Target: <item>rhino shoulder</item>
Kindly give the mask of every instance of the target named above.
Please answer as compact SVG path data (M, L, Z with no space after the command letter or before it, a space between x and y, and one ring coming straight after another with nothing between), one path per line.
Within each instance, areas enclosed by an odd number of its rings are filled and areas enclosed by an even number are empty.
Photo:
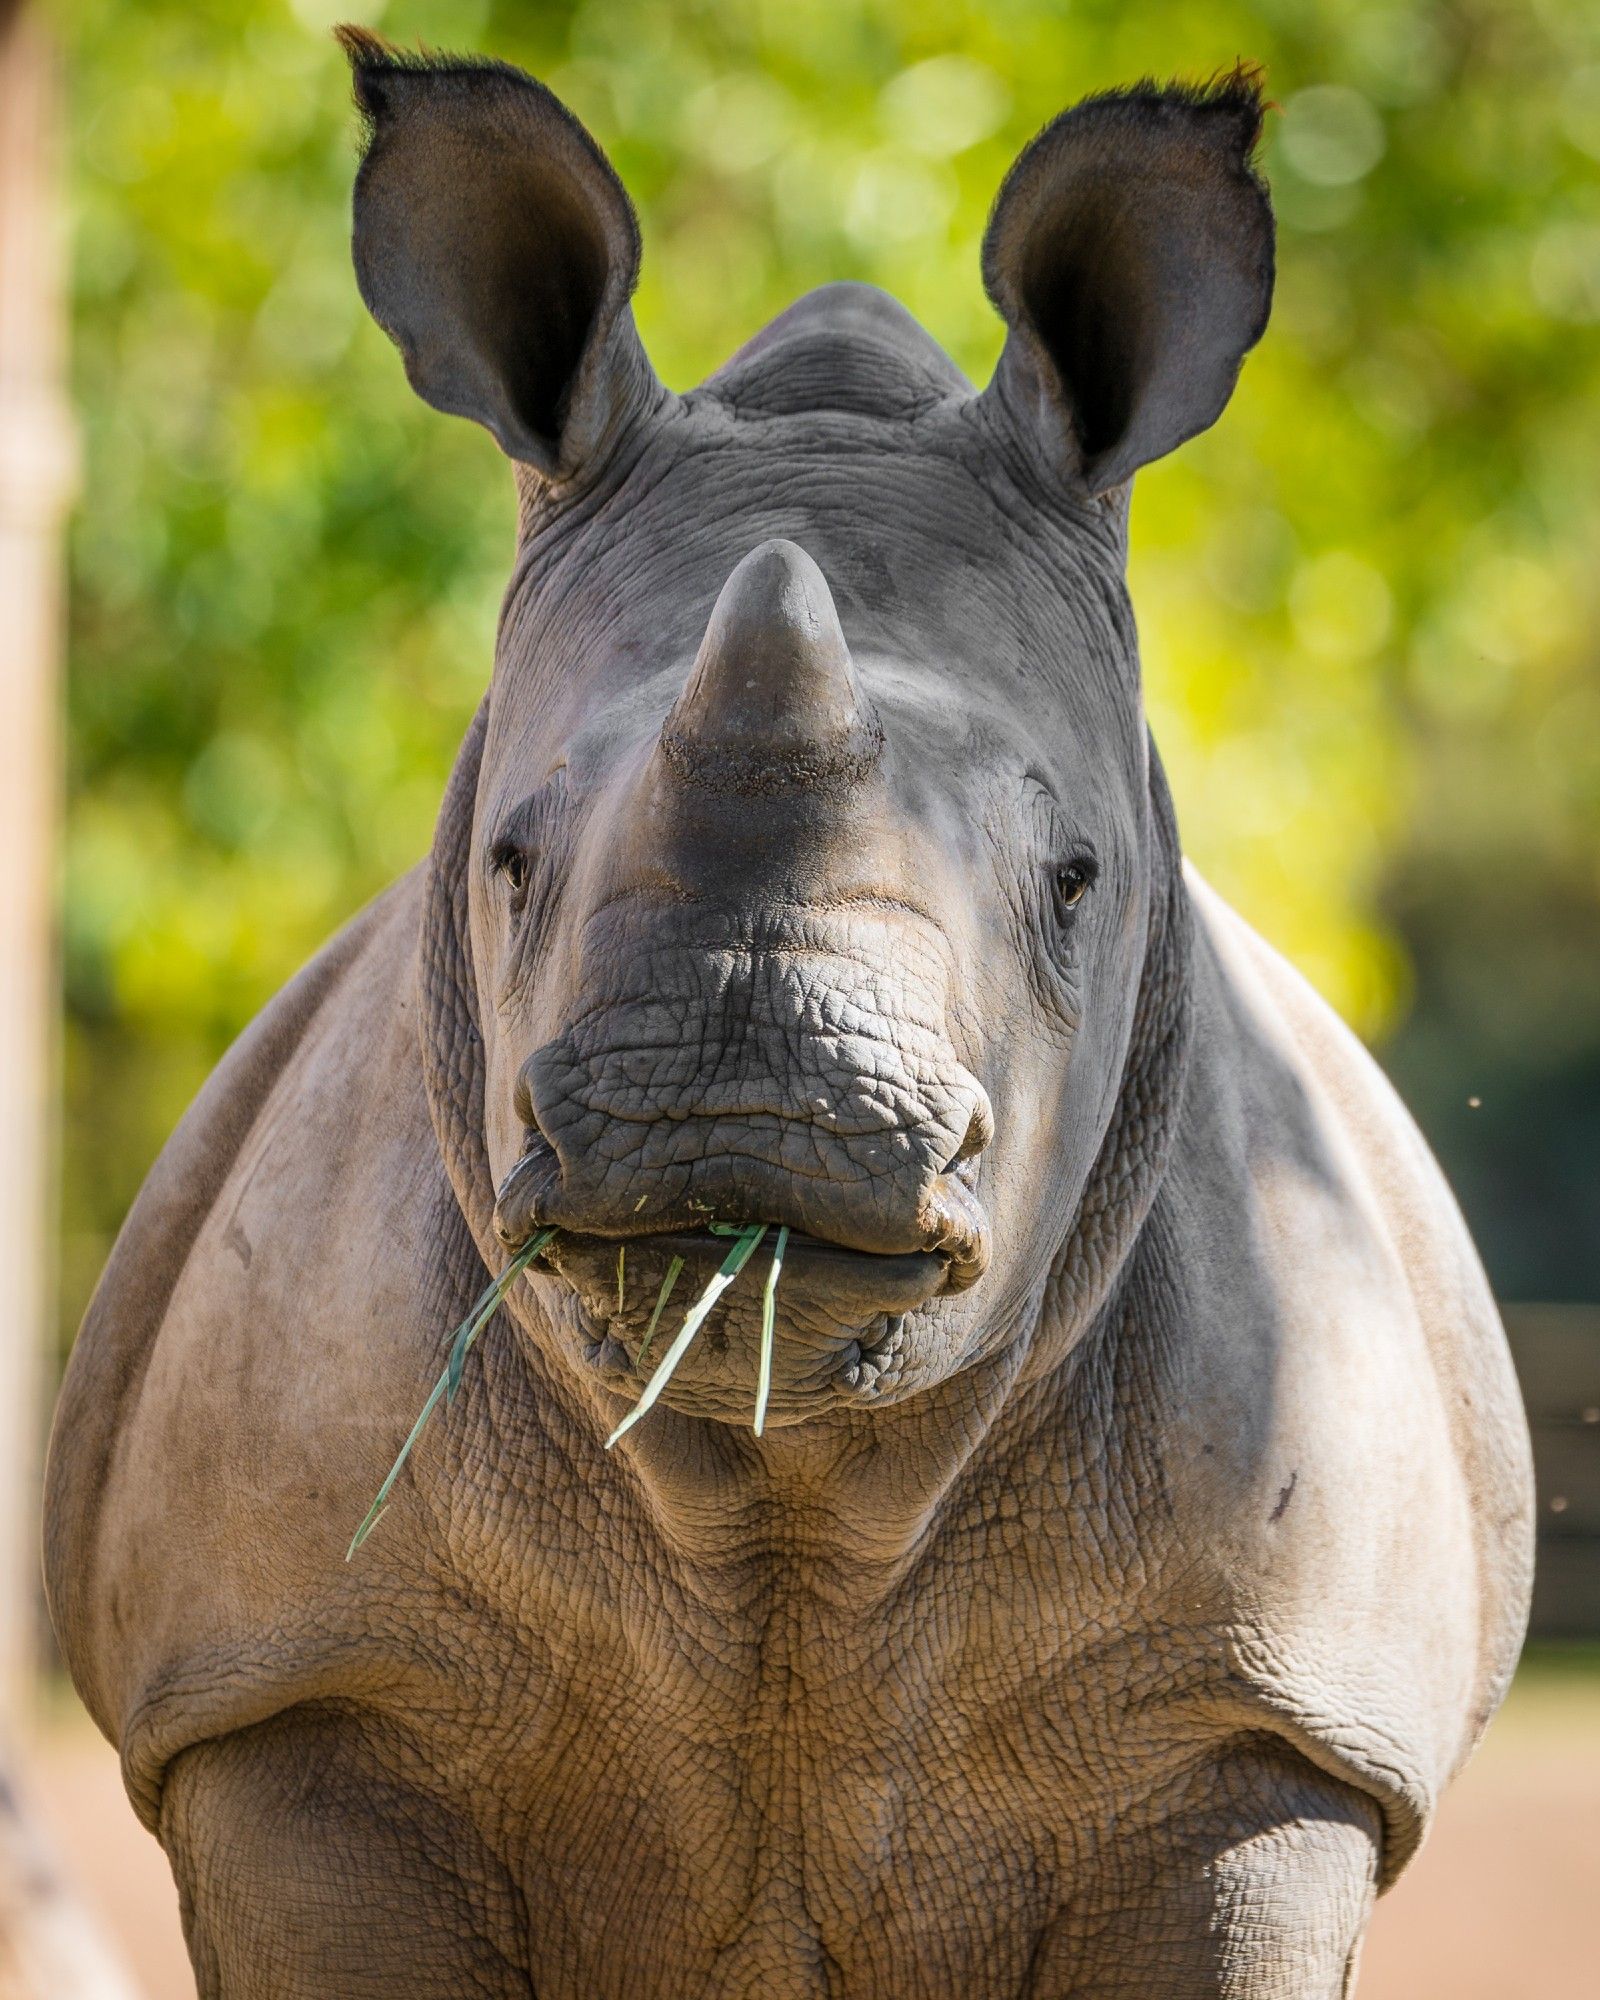
M361 914L275 998L229 1052L167 1144L127 1219L71 1355L52 1437L46 1492L46 1573L53 1617L70 1670L99 1725L129 1753L130 1717L207 1679L242 1631L282 1629L285 1603L309 1602L343 1550L370 1454L349 1451L349 1426L382 1422L388 1409L363 1402L364 1372L401 1374L400 1396L410 1396L424 1338L436 1338L450 1280L442 1271L458 1220L429 1125L416 1049L414 963L423 885L419 869Z
M1310 987L1204 884L1195 879L1197 1039L1167 1211L1182 1219L1181 1275L1191 1333L1164 1400L1164 1452L1192 1569L1225 1576L1238 1613L1231 1642L1236 1686L1309 1756L1374 1792L1387 1813L1386 1881L1419 1841L1439 1791L1468 1753L1504 1692L1524 1631L1531 1566L1531 1481L1526 1427L1502 1329L1480 1264L1440 1169L1376 1063Z
M1303 977L1190 869L1186 871L1200 938L1200 1011L1208 1045L1201 1058L1227 1071L1238 1137L1262 1182L1298 1180L1344 1218L1350 1246L1359 1243L1382 1269L1390 1297L1414 1316L1436 1364L1442 1371L1494 1376L1504 1368L1505 1341L1485 1275L1447 1180L1401 1100L1367 1049Z

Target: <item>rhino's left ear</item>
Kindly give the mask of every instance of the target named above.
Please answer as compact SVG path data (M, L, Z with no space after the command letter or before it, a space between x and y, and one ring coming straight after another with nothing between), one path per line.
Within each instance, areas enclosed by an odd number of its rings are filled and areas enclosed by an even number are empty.
M1142 86L1088 99L1057 118L1021 153L998 194L982 250L984 285L1010 330L987 400L1033 432L1048 453L1065 452L1090 494L1101 494L1215 421L1231 394L1243 357L1265 331L1274 280L1274 224L1266 189L1251 166L1264 112L1256 73L1243 69L1202 88Z
M624 428L668 400L638 340L629 303L640 265L637 221L622 183L589 134L547 89L510 65L472 59L411 57L361 29L337 31L352 65L357 103L368 125L368 142L354 191L353 253L361 294L373 316L399 347L412 387L438 409L472 418L490 430L506 453L552 479L569 477Z

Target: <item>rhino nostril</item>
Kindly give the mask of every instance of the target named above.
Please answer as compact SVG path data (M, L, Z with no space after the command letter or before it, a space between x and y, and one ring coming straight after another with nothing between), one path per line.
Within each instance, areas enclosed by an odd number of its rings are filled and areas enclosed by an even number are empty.
M502 1243L510 1248L518 1248L544 1220L543 1210L561 1177L558 1157L535 1126L528 1127L523 1152L507 1172L496 1193L494 1227Z
M987 1219L975 1192L963 1177L947 1172L937 1177L930 1189L922 1217L924 1247L942 1252L948 1260L944 1290L960 1291L975 1283L989 1263L990 1245Z
M961 1144L946 1165L947 1169L975 1157L991 1143L994 1135L992 1108L986 1094L979 1088L977 1092Z

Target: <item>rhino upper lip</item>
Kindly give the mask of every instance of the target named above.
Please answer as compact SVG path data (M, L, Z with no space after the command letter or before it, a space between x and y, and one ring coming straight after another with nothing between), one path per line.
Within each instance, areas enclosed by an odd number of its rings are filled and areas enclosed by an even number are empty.
M921 1244L901 1250L878 1251L791 1229L785 1256L818 1266L831 1262L838 1268L877 1269L888 1281L926 1274L929 1260L936 1259L945 1267L939 1291L963 1290L980 1276L988 1261L987 1230L980 1205L961 1167L939 1177L924 1210ZM626 1228L584 1228L578 1219L569 1223L547 1209L544 1219L535 1212L544 1203L512 1201L512 1207L524 1211L508 1224L505 1213L508 1199L520 1193L525 1178L548 1177L555 1160L537 1132L530 1134L527 1148L503 1179L496 1198L496 1229L508 1250L519 1250L540 1227L553 1225L558 1234L540 1255L541 1262L551 1262L563 1239L575 1248L580 1244L624 1247L636 1243L671 1254L705 1255L715 1247L725 1254L730 1241L707 1226L679 1216L645 1220ZM776 1230L771 1217L714 1218L725 1225L764 1223Z

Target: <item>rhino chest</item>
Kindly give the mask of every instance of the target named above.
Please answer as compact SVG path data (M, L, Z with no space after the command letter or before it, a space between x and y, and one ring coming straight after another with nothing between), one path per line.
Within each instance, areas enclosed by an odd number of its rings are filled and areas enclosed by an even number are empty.
M1030 1959L1150 1761L1122 1724L1121 1749L1113 1749L1118 1670L1104 1663L1040 1672L1037 1632L1022 1644L1016 1620L1039 1621L994 1575L984 1592L953 1573L925 1580L915 1621L887 1608L845 1610L802 1588L752 1580L748 1604L653 1606L547 1662L543 1691L525 1730L496 1729L496 1766L480 1782L501 1801L493 1840L509 1860L528 1907L530 1969L539 1995L627 1993L648 1964L654 1992L698 1996L962 1993L1011 1997L1026 1992Z

